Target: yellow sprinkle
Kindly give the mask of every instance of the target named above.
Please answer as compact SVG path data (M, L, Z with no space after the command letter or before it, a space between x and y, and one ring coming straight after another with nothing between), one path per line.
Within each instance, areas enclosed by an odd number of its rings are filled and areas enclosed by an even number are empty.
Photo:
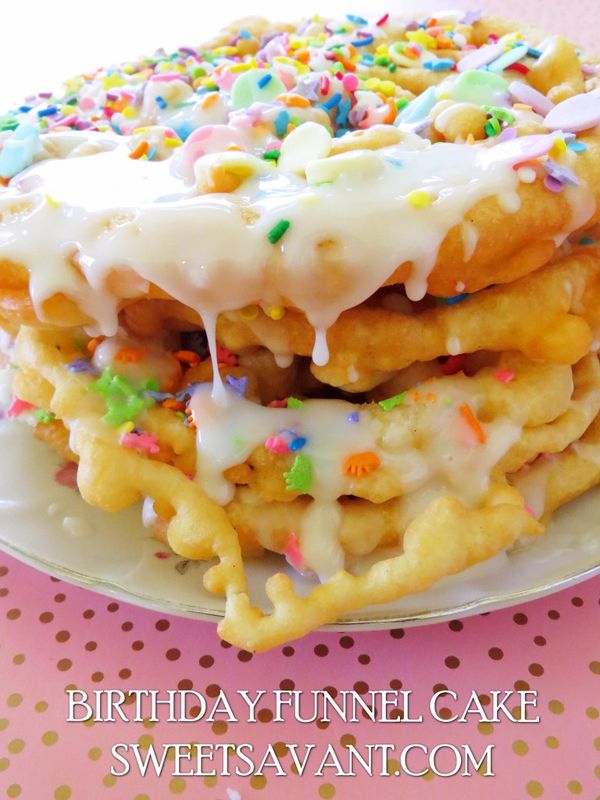
M255 305L249 305L242 309L238 312L241 318L247 321L255 319L258 315L258 307Z
M123 67L122 68L122 72L129 75L133 74L136 71L134 66L132 65L127 65Z
M106 90L122 86L126 83L124 79L119 77L118 73L113 73L113 74L106 76L102 79L103 87Z
M513 105L513 109L516 110L528 111L532 111L532 107L529 105L521 103L514 103Z
M292 66L296 69L298 73L305 73L310 71L310 68L306 65L294 59L284 56L276 56L272 61L286 64Z
M164 141L165 146L172 147L176 147L181 146L182 142L178 139L173 137L166 137L165 136Z
M60 202L55 200L56 199L52 198L50 194L46 193L46 200L48 204L52 207L56 207L60 205Z
M212 52L213 56L230 55L238 55L238 48L235 46L220 46L222 47L215 48Z
M243 62L245 63L240 63L229 66L229 70L234 73L241 72L245 71L251 68L250 62Z
M380 86L381 82L379 78L373 78L366 79L365 84L365 88L372 91L377 90Z
M134 129L133 134L134 135L145 133L147 130L148 129L147 126L142 126L144 127L141 127Z
M423 190L414 190L408 194L407 199L408 203L414 207L420 208L426 206L430 204L431 200L429 193Z
M130 106L124 109L122 113L125 118L128 119L133 119L137 117L137 113L136 109Z
M423 29L419 29L415 31L409 31L405 34L408 41L414 42L429 50L433 50L437 49L437 42L435 38L428 34Z
M549 153L551 158L556 158L563 154L567 150L567 146L563 139L556 139Z
M122 435L132 431L133 430L135 426L133 421L129 421L127 422L126 422L118 428L119 435Z
M273 307L268 309L266 313L272 320L277 321L283 318L285 314L285 309L282 307Z
M383 94L387 96L391 96L395 95L396 89L396 85L393 81L385 80L380 83L379 89Z

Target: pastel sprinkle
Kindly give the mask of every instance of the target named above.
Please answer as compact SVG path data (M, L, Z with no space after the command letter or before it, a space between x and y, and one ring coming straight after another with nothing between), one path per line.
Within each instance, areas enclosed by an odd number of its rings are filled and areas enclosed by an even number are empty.
M283 554L290 565L298 571L303 571L304 567L304 562L300 547L299 539L294 532L290 533L284 549Z
M138 432L133 431L122 434L118 442L124 447L134 449L145 452L149 454L157 454L160 450L158 443L158 437L146 432Z
M406 396L406 391L388 398L378 402L378 404L383 410L388 411L404 403Z
M467 403L464 403L459 406L459 412L464 421L465 421L475 435L476 439L480 444L484 444L487 440L486 434L471 408Z
M546 189L554 193L560 193L563 189L563 183L550 175L546 175L543 182Z
M498 370L494 372L494 377L500 382L504 384L508 384L515 378L515 374L513 371L503 370Z
M412 190L407 196L407 202L412 206L416 208L422 208L428 206L431 202L431 196L427 191L423 190Z
M577 140L573 140L567 143L567 147L571 150L578 153L586 151L588 149L585 143Z
M304 407L304 402L297 398L293 397L287 397L287 408L298 409Z
M19 416L25 412L36 408L35 405L30 403L15 396L12 401L7 411L7 417L14 418Z
M260 89L262 89L272 80L272 76L270 73L266 73L259 79L257 84Z
M423 66L424 68L435 72L451 70L454 66L454 61L450 58L442 58L434 57L423 62Z
M583 237L579 240L579 244L584 245L591 245L595 244L596 240L592 237L586 236L584 237Z
M56 415L53 413L43 409L36 409L34 416L38 423L43 424L49 424L56 419Z
M60 485L74 490L78 490L77 479L77 464L68 460L60 466L56 471L54 477L55 482Z
M78 358L71 362L67 366L68 370L75 373L81 373L98 374L98 370L89 360L82 358Z
M562 184L572 185L576 186L580 185L579 179L572 170L558 163L552 159L549 158L542 162L542 165L547 174Z
M290 447L289 449L288 444L284 438L278 435L274 435L268 437L265 442L265 448L271 451L278 453L286 453L290 452Z
M371 451L366 451L353 454L349 456L344 460L343 467L343 473L348 476L358 477L362 477L369 474L379 467L381 462L379 456L375 453Z
M267 235L267 237L272 244L276 244L280 240L290 227L291 224L288 220L282 219L271 229Z
M349 423L354 424L358 423L360 419L360 415L359 412L351 412L351 413L347 415L346 420Z
M226 377L227 384L231 387L234 392L243 397L246 393L248 386L248 377L244 376L237 378L233 376L228 374Z
M287 490L300 492L301 494L305 494L309 493L312 485L312 463L309 457L299 453L296 457L290 470L284 473L284 477Z

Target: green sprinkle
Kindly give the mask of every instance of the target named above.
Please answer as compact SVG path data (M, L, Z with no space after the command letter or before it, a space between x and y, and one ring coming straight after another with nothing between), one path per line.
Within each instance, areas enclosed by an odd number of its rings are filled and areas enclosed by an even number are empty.
M495 118L492 118L486 122L484 126L484 130L487 136L490 138L500 134L501 128L499 121Z
M393 396L384 400L378 402L378 404L383 410L388 411L394 408L399 405L403 404L406 396L406 391L401 393Z
M35 413L35 418L39 423L48 424L52 422L56 419L56 415L53 413L43 409L38 409Z
M445 395L442 399L442 403L445 407L449 407L451 406L453 402L451 398Z
M389 65L391 60L388 56L379 56L375 58L375 64L380 66L384 66L384 67Z
M142 385L136 385L124 376L114 375L110 367L106 367L99 379L89 384L88 390L98 392L104 396L106 401L107 412L103 418L108 424L116 426L132 420L144 410L153 406L155 402L154 398L143 396L146 390L158 391L159 387L158 381L154 378L147 379Z
M300 454L296 456L290 471L284 473L284 477L286 482L286 488L290 491L297 491L303 494L309 493L312 485L312 464L310 458L305 455Z
M291 223L288 220L282 219L275 225L267 235L267 237L272 244L276 244L283 236L289 228Z
M485 111L493 117L508 124L514 123L516 118L511 112L506 109L501 107L495 106L486 105L484 107Z
M399 112L403 109L408 105L410 101L405 97L402 97L396 100L396 106Z
M392 62L389 66L388 70L389 70L390 73L394 73L398 69L398 65L394 62Z
M280 149L273 149L266 151L262 154L262 158L266 160L273 160L275 161L279 159L280 155Z
M289 409L290 408L295 409L302 408L304 404L304 402L294 397L289 397L287 400L287 408Z

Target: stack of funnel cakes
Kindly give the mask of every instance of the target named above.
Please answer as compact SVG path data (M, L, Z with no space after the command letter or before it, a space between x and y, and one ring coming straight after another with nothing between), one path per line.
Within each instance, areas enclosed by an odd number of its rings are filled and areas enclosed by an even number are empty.
M600 262L593 229L600 216L600 91L596 63L561 37L474 13L449 12L416 19L356 17L280 25L245 18L205 45L123 64L72 79L61 98L39 95L0 121L0 324L14 336L14 400L7 414L35 422L37 435L78 465L78 486L86 501L112 512L143 500L145 523L182 557L218 561L204 574L206 588L227 598L219 634L240 647L259 651L290 640L355 609L414 593L512 546L519 538L541 534L552 511L600 481ZM267 581L270 614L250 604L243 559L267 552L281 553L281 569ZM311 592L296 593L293 572L312 584Z

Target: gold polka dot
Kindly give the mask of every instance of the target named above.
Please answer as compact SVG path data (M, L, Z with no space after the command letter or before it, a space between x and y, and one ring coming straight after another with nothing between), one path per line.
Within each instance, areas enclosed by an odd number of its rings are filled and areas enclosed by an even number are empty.
M216 776L208 776L204 777L204 784L209 788L214 788L217 784L218 780Z
M579 781L575 780L568 781L567 787L570 792L575 795L580 795L583 790L583 786Z
M23 699L22 695L18 693L14 693L9 695L7 699L7 705L12 708L18 707L22 703Z
M217 720L212 725L212 730L215 735L223 735L227 733L228 727L227 723L221 720Z
M101 757L102 753L102 752L101 748L97 747L92 747L88 752L88 758L93 761L97 760Z
M139 794L135 796L134 800L150 800L150 797L146 794Z
M397 772L400 773L400 763L394 759L389 759L386 764L386 773L389 775L393 775Z
M349 745L356 746L356 737L351 734L344 734L340 739L341 746L348 747Z
M564 711L564 704L560 701L555 699L548 702L548 707L551 713L558 714L562 714Z
M21 794L21 787L16 784L11 784L7 789L6 793L9 798L18 798Z
M278 758L282 758L287 755L288 751L288 747L284 742L278 741L273 744L273 749Z
M600 764L599 764L595 766L594 772L595 776L599 778L600 780Z
M54 800L70 800L72 793L71 788L67 785L61 785L55 790L54 795Z
M600 750L600 737L598 737L594 739L594 745L597 750Z
M9 720L5 718L1 718L3 719L0 719L0 731L2 731L9 727Z
M551 749L555 749L559 747L559 741L556 737L552 736L548 736L545 741L546 745Z
M8 744L8 751L13 754L21 753L25 746L25 743L23 739L12 739Z
M42 736L42 743L47 746L53 745L57 742L58 738L58 732L50 730L52 731L46 731Z
M336 793L335 787L329 783L324 783L319 788L319 796L325 800L329 800L335 797Z
M82 724L86 727L93 727L95 723L95 720L92 718L86 720L81 723Z
M186 787L186 783L184 779L180 777L176 777L171 779L169 783L169 789L172 794L181 794L185 791Z
M148 749L152 745L154 741L153 736L146 734L142 734L138 739L138 743L142 749Z
M0 772L4 771L9 768L10 763L9 759L5 758L0 758Z
M529 751L529 746L525 741L521 740L517 740L513 742L512 748L513 752L517 755L522 756L526 755Z
M591 719L597 719L600 715L600 711L596 708L592 706L591 706L586 709L586 715Z
M143 719L142 723L145 728L150 729L154 727L157 723L149 719Z
M261 790L265 787L267 783L267 778L263 775L253 775L250 779L250 785L253 789L257 790Z
M600 661L595 660L591 662L590 661L589 667L592 672L592 673L600 675Z
M544 789L541 783L532 780L527 783L526 789L529 796L536 798L541 797L544 793Z
M110 788L115 785L117 781L117 777L111 773L104 775L102 779L102 783L106 788Z
M428 781L432 781L433 780L435 776L432 770L428 769L423 776L422 776L424 780Z
M25 655L23 654L16 654L12 659L14 664L16 665L20 665L24 663L25 661Z
M48 708L48 704L47 702L42 700L37 702L34 707L36 712L41 713L45 712Z
M493 724L489 722L480 722L477 726L479 732L483 735L489 735L493 734L494 730Z

